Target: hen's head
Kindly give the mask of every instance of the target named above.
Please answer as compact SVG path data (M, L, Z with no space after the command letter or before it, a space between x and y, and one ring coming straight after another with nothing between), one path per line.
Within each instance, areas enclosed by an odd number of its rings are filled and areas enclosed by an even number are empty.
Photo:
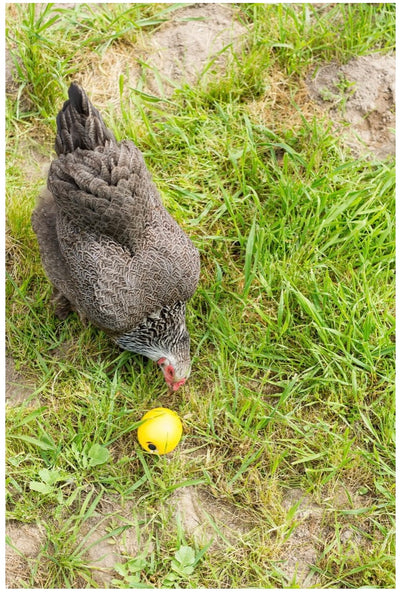
M191 372L190 349L190 340L185 321L185 303L178 302L171 307L165 307L147 317L145 321L134 330L115 339L117 344L123 348L146 356L157 363L162 371L166 382L171 391L176 391L185 383Z
M157 363L162 371L166 382L171 391L177 391L186 381L190 374L191 369L190 350L190 339L189 334L186 328L185 315L185 303L176 303L173 307L162 309L160 313L159 325L158 329L160 333L157 339L158 355L154 359Z
M174 358L170 356L169 358L165 357L161 357L157 362L161 369L164 375L165 380L169 388L173 391L178 390L186 381L189 376L190 372L190 362L187 366L186 361L185 363L179 362Z

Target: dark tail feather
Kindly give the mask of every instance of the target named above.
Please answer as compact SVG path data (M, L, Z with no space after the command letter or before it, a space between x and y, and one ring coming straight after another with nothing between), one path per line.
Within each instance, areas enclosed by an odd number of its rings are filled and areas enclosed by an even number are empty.
M90 102L84 90L77 83L72 83L68 91L69 99L64 104L57 117L57 132L55 144L55 148L58 155L62 154L71 153L78 148L92 150L99 146L103 146L107 140L111 140L115 142L115 138L111 131L107 129L99 112Z

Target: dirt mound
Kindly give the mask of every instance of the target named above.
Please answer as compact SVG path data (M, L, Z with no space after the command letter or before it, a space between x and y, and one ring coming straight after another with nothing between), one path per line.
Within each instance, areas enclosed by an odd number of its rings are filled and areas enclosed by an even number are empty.
M202 546L211 541L216 546L220 541L225 539L231 542L251 529L252 525L250 521L245 519L242 511L223 500L212 496L206 489L189 486L175 490L168 503L173 509L175 516L180 522L186 534L192 537Z
M347 144L351 147L356 156L367 153L373 153L376 158L384 158L395 153L395 56L391 54L383 55L376 54L367 56L355 57L343 66L333 63L328 64L319 69L315 75L309 77L307 81L310 96L327 110L331 118L338 124Z
M5 552L6 584L6 588L19 588L23 587L23 582L29 582L31 575L31 569L36 563L44 542L44 531L32 524L24 524L13 521L6 523L6 530L7 540Z
M170 21L164 25L149 38L148 63L157 70L160 77L153 77L149 80L150 86L154 92L160 93L160 78L164 95L170 95L175 87L185 83L194 84L207 66L213 60L211 71L214 76L217 69L221 70L226 65L229 54L228 46L232 46L236 50L240 48L241 40L246 32L246 28L236 20L234 11L229 5L211 4L199 4L177 10Z

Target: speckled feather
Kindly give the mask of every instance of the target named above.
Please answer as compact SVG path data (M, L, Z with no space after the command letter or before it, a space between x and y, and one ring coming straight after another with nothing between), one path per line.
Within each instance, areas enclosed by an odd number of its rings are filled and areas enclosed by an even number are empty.
M38 239L43 266L56 291L60 314L66 314L69 307L107 332L124 348L146 354L146 349L140 349L146 338L143 329L152 328L147 341L157 345L156 356L163 344L168 352L168 337L172 348L182 335L186 338L185 317L185 303L194 294L199 278L199 253L189 238L165 209L141 153L132 141L127 140L117 143L112 133L106 128L98 111L92 106L83 90L77 84L71 84L69 97L57 117L57 133L55 145L58 157L51 163L46 191L42 194L32 217L32 223ZM157 337L157 325L154 320L159 320L160 337ZM176 325L170 315L176 312ZM148 345L147 356L154 349Z

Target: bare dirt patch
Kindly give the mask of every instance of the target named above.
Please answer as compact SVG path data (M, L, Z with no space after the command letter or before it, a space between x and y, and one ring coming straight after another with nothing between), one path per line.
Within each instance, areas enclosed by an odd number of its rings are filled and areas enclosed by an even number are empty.
M293 489L286 494L282 504L284 509L288 512L292 508L298 504L294 519L296 526L285 544L283 555L284 563L282 563L282 567L287 577L291 579L295 578L297 584L304 588L307 588L313 585L313 576L310 567L316 563L319 551L318 545L322 544L322 538L321 533L326 531L323 527L322 522L324 511L322 507L312 501L310 497L305 494L299 489Z
M336 493L322 504L317 503L308 495L300 489L291 489L286 493L282 502L283 509L288 513L294 510L293 520L294 528L283 547L281 567L288 579L293 580L302 588L318 587L320 580L318 574L311 568L315 565L329 542L335 538L334 521L329 517L333 512L348 511L368 506L368 498L358 495L343 487L339 487ZM347 528L344 523L341 529L340 541L344 546L344 551L355 547L367 548L366 532L362 522L349 514Z
M184 83L191 84L196 83L204 68L208 66L209 62L213 59L213 64L208 74L214 76L226 65L229 54L226 50L229 46L236 50L240 48L246 28L235 19L235 11L230 5L210 4L199 4L183 8L175 12L172 19L153 34L149 40L148 63L157 70L162 80L163 90L166 95L170 95L175 87ZM159 92L159 87L154 77L150 81L150 86L155 92Z
M168 503L174 513L175 518L179 520L186 534L195 539L198 544L203 545L212 542L215 547L220 546L224 539L231 543L252 529L252 525L243 511L233 506L224 500L213 496L207 490L191 486L187 486L176 490L170 498Z
M395 153L395 56L391 54L381 55L374 55L355 57L343 66L333 63L325 65L307 80L310 96L329 113L330 117L336 122L340 131L356 156L371 152L376 158L384 158Z
M92 579L101 587L112 587L112 580L118 577L114 569L117 564L122 564L129 558L135 557L140 549L144 547L145 537L140 535L138 514L136 510L126 507L122 508L116 501L105 498L100 502L97 512L81 528L81 545L83 550L82 559L93 566Z
M32 572L33 567L37 564L37 560L44 541L44 531L32 524L25 524L12 521L6 524L6 534L8 539L6 544L5 555L6 583L6 588L19 588L23 587L24 582L29 582Z

